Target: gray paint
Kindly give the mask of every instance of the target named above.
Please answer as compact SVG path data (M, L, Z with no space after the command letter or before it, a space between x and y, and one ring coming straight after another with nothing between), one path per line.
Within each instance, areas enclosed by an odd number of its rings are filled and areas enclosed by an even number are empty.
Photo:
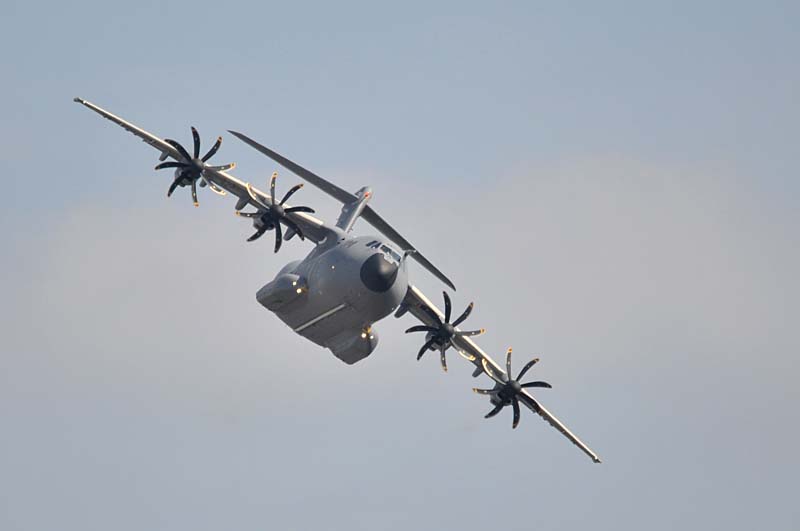
M370 354L378 344L377 333L371 326L393 312L404 298L408 283L405 261L399 262L388 252L367 244L381 241L374 236L346 237L318 245L304 260L287 264L275 278L257 292L257 300L296 332L315 343L330 349L339 358L349 364L357 362ZM376 291L369 288L362 279L362 270L374 256L398 269L388 290Z

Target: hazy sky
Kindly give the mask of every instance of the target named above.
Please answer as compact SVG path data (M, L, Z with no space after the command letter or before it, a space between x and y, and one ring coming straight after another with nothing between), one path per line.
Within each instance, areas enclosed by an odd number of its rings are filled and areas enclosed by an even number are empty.
M233 2L11 3L3 5L0 153L3 184L0 328L0 530L409 529L788 530L800 527L797 501L800 325L800 187L797 170L800 76L796 2L536 3L263 3L256 7ZM433 355L415 362L421 338L403 335L413 319L379 321L381 344L369 359L350 367L295 334L255 302L254 294L284 263L307 253L311 245L293 241L274 256L270 239L248 245L251 227L232 215L234 201L203 191L196 210L184 188L166 200L170 174L153 172L157 152L71 100L84 97L162 136L190 143L190 124L198 127L205 146L225 134L217 162L237 161L236 176L262 185L276 165L224 132L238 129L349 189L372 185L375 208L456 282L455 309L477 302L469 323L489 330L478 342L498 359L511 344L519 365L535 354L543 359L532 374L555 386L536 395L604 459L598 466L529 411L512 432L510 411L484 421L489 403L471 392L470 365L452 356L446 375ZM297 196L332 221L339 205L308 186ZM438 303L442 285L416 265L411 280ZM282 191L300 180L281 170Z

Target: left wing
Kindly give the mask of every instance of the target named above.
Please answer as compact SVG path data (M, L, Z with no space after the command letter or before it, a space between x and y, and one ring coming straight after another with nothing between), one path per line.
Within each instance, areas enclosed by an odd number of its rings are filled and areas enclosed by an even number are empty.
M459 354L476 366L473 377L485 373L484 362L497 377L507 380L506 372L479 347L471 338L464 336L456 336L453 340L454 345L458 350ZM519 400L560 432L587 455L596 463L601 463L599 457L595 453L531 395L526 389L522 389L518 395ZM437 326L429 312L433 312L441 318L445 315L416 287L409 284L406 296L402 304L400 315L406 310L427 326Z
M270 194L263 192L231 175L225 171L206 166L201 176L214 187L230 193L238 198L237 210L240 210L249 204L258 207L252 196L253 194L263 203L271 205ZM160 159L164 161L168 156L180 161L181 154L173 145L158 137L84 99L74 97L74 101L81 104L122 127L161 152ZM336 232L317 218L305 212L294 212L289 215L300 227L304 235L317 244L324 242L331 235L330 241L336 241L338 237ZM290 208L287 203L285 207Z

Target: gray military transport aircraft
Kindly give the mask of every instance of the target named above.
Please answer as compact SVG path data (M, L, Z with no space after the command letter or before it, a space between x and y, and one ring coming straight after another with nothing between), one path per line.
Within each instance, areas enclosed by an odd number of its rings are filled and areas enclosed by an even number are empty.
M295 237L313 242L315 246L304 259L286 264L273 280L257 291L256 299L298 334L327 349L348 365L366 358L377 347L378 335L372 325L395 311L396 318L410 313L423 324L408 328L407 333L425 332L425 342L417 355L418 360L428 351L438 351L442 368L447 371L446 351L451 348L476 366L472 376L488 375L493 385L490 389L473 389L477 393L488 396L493 408L485 417L495 416L507 405L513 408L513 428L518 426L521 403L539 415L576 445L595 462L600 463L598 456L532 396L527 389L551 387L548 383L540 381L520 383L521 378L539 359L529 361L513 379L511 365L511 348L506 353L505 371L470 339L485 330L462 330L457 328L472 312L472 303L451 323L451 298L444 292L444 312L440 311L423 293L408 281L407 260L412 258L454 291L453 283L368 205L373 193L367 186L353 193L344 190L240 133L229 131L233 135L341 202L343 206L337 222L332 226L314 217L314 210L305 206L290 206L286 201L304 185L294 185L279 201L276 195L276 172L272 176L267 194L227 173L235 164L215 166L206 163L220 148L222 137L201 158L199 133L192 127L193 149L192 154L175 140L160 138L81 98L74 100L124 128L160 152L160 162L155 169L174 168L174 177L166 195L171 196L177 187L190 187L194 205L198 205L196 186L207 187L219 195L233 194L236 198L235 214L251 219L256 231L247 241L257 240L267 231L275 231L275 253L285 241ZM364 219L381 233L383 237L349 235L358 218Z

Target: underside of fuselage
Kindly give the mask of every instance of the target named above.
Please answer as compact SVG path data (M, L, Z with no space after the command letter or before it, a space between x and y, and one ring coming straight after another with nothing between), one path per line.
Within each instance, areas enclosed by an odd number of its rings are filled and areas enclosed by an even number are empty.
M344 238L327 248L316 247L304 260L287 264L272 281L258 291L256 299L300 335L330 350L345 363L352 364L368 356L377 347L378 339L373 324L393 312L405 297L408 284L405 261L398 253L374 237Z

